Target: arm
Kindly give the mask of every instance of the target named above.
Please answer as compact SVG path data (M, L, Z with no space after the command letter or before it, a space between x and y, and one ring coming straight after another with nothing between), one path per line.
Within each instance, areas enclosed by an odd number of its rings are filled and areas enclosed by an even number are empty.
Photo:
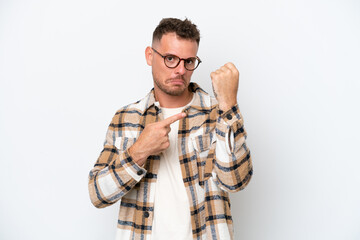
M120 110L114 117L108 129L103 151L101 153L94 167L90 172L89 177L89 191L91 200L94 205L99 208L109 206L117 201L131 190L145 175L147 171L140 166L144 166L146 161L149 156L158 154L169 147L168 133L170 132L170 125L174 122L186 116L186 113L180 113L159 122L151 123L147 124L139 136L135 143L123 150L118 149L115 145L115 126L124 124L119 124L119 120L124 118L119 116Z
M249 182L253 172L249 149L247 148L245 140L247 135L244 129L244 123L237 104L237 94L239 78L239 72L235 66L231 63L227 63L219 69L211 73L212 83L215 96L218 101L218 116L216 126L216 146L213 176L219 186L224 190L232 192L238 191L244 188Z
M237 104L236 104L226 112L219 110L219 114L216 125L216 154L215 156L213 176L219 186L224 190L231 192L235 192L243 189L250 181L253 171L250 153L245 141L247 136L246 132L244 128L244 123Z
M90 172L88 185L90 198L94 206L100 208L106 207L114 203L130 191L146 174L146 170L137 165L130 155L127 148L123 151L119 150L115 145L115 126L119 121L119 111L114 117L107 131L106 138L103 149L93 168Z

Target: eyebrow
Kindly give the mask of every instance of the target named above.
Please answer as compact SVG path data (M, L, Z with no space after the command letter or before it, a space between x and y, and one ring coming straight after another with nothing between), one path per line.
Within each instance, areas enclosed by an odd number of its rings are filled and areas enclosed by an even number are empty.
M180 58L182 58L177 55L172 53L165 53L162 55L166 56L171 55L171 56L175 56ZM196 58L196 56L191 57L183 58L184 59Z

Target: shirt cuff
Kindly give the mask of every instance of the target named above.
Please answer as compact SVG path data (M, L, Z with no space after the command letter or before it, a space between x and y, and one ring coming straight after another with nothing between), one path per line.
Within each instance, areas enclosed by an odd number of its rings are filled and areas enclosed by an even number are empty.
M228 111L225 112L220 109L218 109L218 113L220 118L220 122L225 123L227 124L225 125L231 126L235 123L239 121L240 121L241 125L243 121L238 105L238 104L233 105Z
M141 167L133 160L128 151L129 150L127 150L123 152L124 156L123 160L120 163L124 168L129 175L137 181L139 181L145 176L147 172L146 169L145 169Z

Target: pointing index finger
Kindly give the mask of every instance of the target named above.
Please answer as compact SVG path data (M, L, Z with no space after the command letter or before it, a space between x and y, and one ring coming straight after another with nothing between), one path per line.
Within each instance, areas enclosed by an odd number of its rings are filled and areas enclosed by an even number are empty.
M186 115L186 113L182 112L180 113L179 113L170 117L167 118L162 121L163 124L164 122L164 125L170 125L178 120L179 120L185 117Z

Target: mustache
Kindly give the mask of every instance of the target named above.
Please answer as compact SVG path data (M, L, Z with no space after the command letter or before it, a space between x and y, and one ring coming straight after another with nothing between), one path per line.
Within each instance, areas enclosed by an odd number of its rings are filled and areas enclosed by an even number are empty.
M174 80L178 80L179 79L185 81L185 79L183 75L179 75L173 78L168 79L169 81Z

